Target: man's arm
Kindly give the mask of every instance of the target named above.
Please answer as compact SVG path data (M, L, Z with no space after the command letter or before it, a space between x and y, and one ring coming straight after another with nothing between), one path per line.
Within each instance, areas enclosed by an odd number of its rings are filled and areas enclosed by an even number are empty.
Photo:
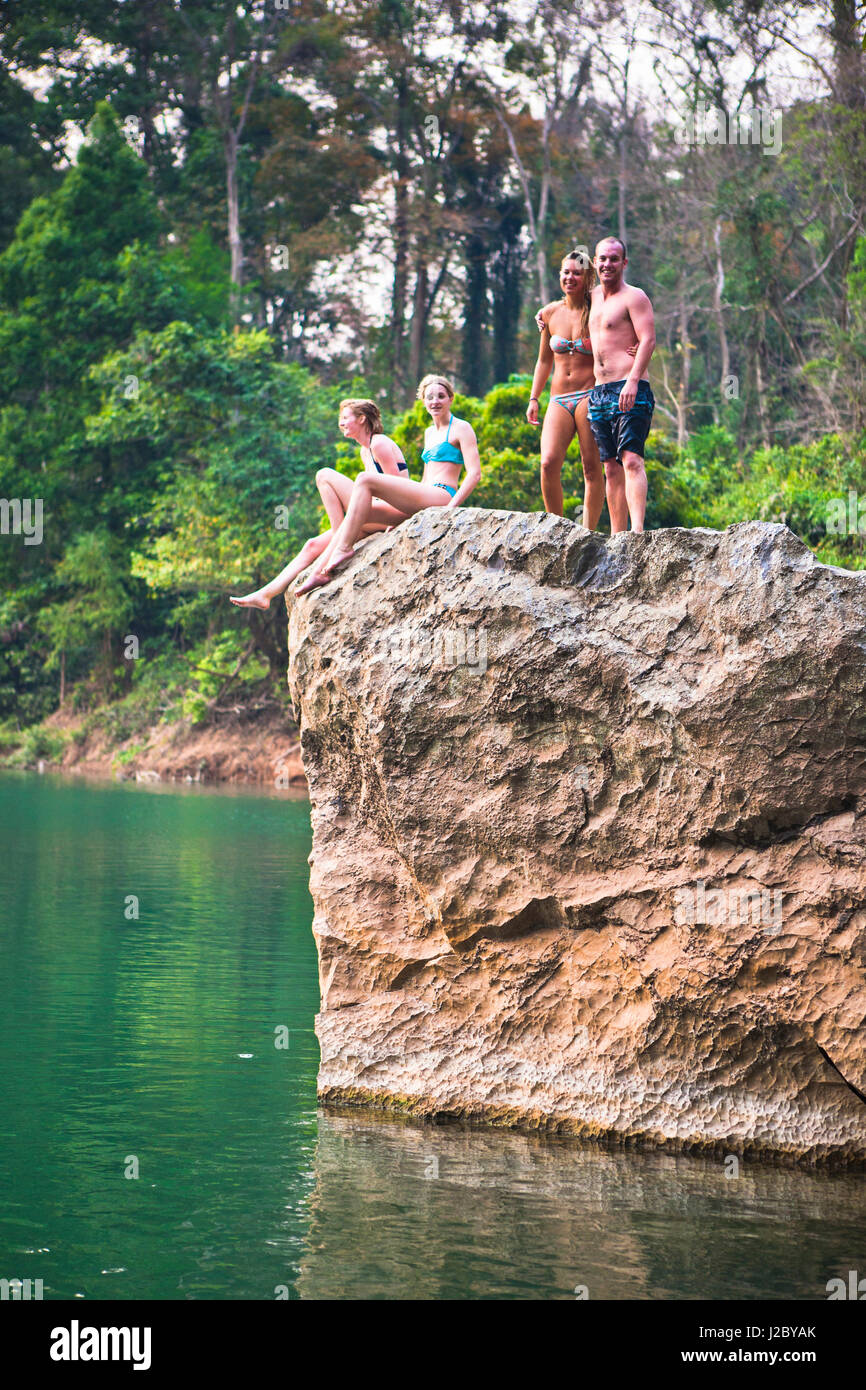
M561 297L559 300L550 302L541 308L537 313L535 317L536 324L540 332L547 326L546 317L554 308L561 307L565 300Z
M634 364L621 391L618 404L621 411L629 411L635 402L638 384L645 374L656 343L652 304L644 291L634 288L629 297L628 308L635 334L638 340Z

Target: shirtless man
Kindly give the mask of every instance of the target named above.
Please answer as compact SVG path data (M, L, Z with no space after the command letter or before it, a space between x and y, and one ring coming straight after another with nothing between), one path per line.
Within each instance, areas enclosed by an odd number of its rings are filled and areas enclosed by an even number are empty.
M633 531L643 531L646 505L647 484L643 453L655 403L646 371L655 346L654 318L650 300L643 291L626 283L623 276L627 260L624 244L616 237L608 237L597 243L594 265L600 282L592 291L588 331L593 350L594 389L587 395L588 419L603 464L612 535L627 530L630 516ZM550 303L536 315L536 323L542 333L546 326L545 316L558 305Z
M597 244L594 262L599 282L592 294L589 328L594 355L595 386L588 399L588 415L606 475L606 492L612 535L626 531L630 517L633 532L643 532L647 491L644 450L655 402L646 371L656 343L652 305L644 291L625 282L626 248L618 238L608 236Z

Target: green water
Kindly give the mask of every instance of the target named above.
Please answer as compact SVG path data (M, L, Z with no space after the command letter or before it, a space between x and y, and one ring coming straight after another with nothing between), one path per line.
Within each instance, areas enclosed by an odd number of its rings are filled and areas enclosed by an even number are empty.
M316 1141L315 1076L318 1049L311 1028L319 996L308 890L309 814L306 801L60 784L46 779L0 779L0 827L6 867L0 892L0 1022L4 1063L0 1076L0 1245L4 1277L43 1277L46 1297L267 1297L277 1284L295 1283L303 1251ZM277 1027L290 1028L288 1049L276 1049ZM139 920L127 919L130 894L139 898Z
M46 1298L272 1299L283 1289L293 1298L572 1298L580 1285L594 1298L826 1298L826 1280L854 1269L866 1275L866 1210L863 1175L821 1175L747 1164L733 1181L719 1162L602 1150L525 1137L388 1123L371 1116L316 1112L317 1045L312 1029L318 998L306 860L310 842L308 803L282 797L67 783L51 778L0 777L0 1042L0 1278L42 1278Z

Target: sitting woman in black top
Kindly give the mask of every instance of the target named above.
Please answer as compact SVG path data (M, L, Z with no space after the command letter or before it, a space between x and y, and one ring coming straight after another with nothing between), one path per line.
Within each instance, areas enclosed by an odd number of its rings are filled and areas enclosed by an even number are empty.
M268 584L248 595L229 598L234 605L267 609L272 599L285 591L296 577L325 552L345 517L355 482L331 467L317 471L316 483L330 522L330 529L307 540L298 555ZM345 437L358 441L365 472L408 478L408 467L397 444L383 433L380 411L375 402L365 399L345 399L340 404L339 427ZM386 529L406 519L406 513L377 499L363 528L364 536Z

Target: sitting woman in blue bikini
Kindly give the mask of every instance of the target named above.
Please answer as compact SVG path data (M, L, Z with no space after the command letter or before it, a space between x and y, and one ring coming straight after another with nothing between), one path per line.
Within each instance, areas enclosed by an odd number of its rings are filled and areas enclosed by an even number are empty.
M294 591L299 594L330 582L336 570L351 559L355 543L361 536L378 503L388 504L399 521L427 507L436 506L457 507L470 495L482 476L476 435L468 422L453 415L451 408L455 392L449 381L438 375L427 375L420 384L417 393L431 416L431 423L425 431L425 445L422 455L425 467L422 480L418 483L405 475L364 473L354 482L345 517L308 580ZM460 474L465 467L466 475L461 485Z
M592 347L587 333L595 272L586 253L574 251L563 258L559 275L564 298L545 307L539 316L543 324L540 347L532 385L532 393L526 415L532 425L539 423L539 397L553 369L550 404L545 414L541 440L541 486L544 505L548 512L563 515L562 469L568 448L577 432L585 482L583 525L594 530L598 524L605 498L605 484L599 453L589 424L587 398L595 383Z

